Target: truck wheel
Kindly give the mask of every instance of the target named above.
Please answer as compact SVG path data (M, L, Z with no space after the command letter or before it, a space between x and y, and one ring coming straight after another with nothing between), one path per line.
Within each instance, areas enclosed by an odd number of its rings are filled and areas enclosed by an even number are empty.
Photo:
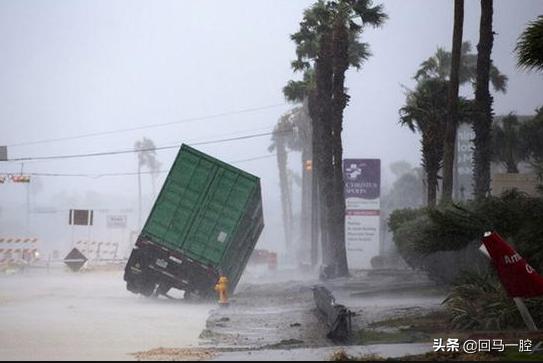
M171 288L171 286L162 284L159 284L155 292L156 297L157 296L162 295L167 295L167 294Z
M138 294L139 292L139 288L138 290L137 284L131 281L127 281L127 285L126 286L128 291L132 292L133 293Z
M151 297L154 294L156 286L154 283L151 283L147 282L142 285L140 290L139 292L143 295L147 297Z

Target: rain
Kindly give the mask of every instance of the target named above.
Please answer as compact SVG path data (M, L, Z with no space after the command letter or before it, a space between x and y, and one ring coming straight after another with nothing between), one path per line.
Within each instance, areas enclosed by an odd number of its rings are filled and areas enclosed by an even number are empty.
M0 269L0 360L377 360L512 360L543 359L543 231L540 224L543 208L543 2L492 0L406 1L390 0L70 1L64 0L26 1L0 1Z

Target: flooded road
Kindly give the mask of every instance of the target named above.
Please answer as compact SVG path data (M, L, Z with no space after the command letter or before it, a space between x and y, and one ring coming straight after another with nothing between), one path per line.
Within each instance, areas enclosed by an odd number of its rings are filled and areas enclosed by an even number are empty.
M204 327L212 305L199 305L164 299L148 299L126 291L121 272L90 272L77 274L60 271L33 271L20 275L0 277L0 360L134 360L132 353L160 347L186 347L197 346L199 335Z

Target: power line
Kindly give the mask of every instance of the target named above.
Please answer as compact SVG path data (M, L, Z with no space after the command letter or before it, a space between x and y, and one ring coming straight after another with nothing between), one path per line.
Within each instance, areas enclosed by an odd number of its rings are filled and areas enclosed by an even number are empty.
M96 179L104 177L131 176L138 175L138 172L119 172L113 173L91 174L80 174L58 173L50 173L30 172L26 172L25 175L45 177L84 177ZM260 160L274 157L278 154L269 154L245 159L230 161L227 163L232 164L237 164L252 161ZM152 174L161 174L168 173L170 170L160 170L155 172L149 171L139 173L143 175ZM18 175L19 173L17 172L12 173L0 173L0 175L6 175L4 176L14 175Z
M250 108L232 111L214 114L198 117L188 118L175 121L141 126L138 127L124 128L107 131L89 133L80 135L45 139L27 142L16 143L6 146L13 147L27 145L31 145L78 139L115 134L140 130L160 127L191 122L211 119L240 114L253 112L275 108L286 105L286 103L279 103L281 104L276 104L252 108Z
M175 145L146 148L122 150L114 151L80 154L63 155L43 156L25 157L9 159L3 162L21 162L41 160L55 160L60 159L81 158L88 157L107 156L141 152L150 151L157 151L178 148L183 144L175 144ZM191 146L207 145L242 140L259 137L272 135L274 132L268 132L264 133L261 133L228 138L219 139L194 143L188 144ZM290 130L280 131L275 133L289 133L293 131L291 128Z

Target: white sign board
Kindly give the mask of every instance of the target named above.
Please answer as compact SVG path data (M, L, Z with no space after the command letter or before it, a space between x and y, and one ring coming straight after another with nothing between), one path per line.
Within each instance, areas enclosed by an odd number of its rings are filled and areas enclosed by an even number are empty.
M380 220L380 216L376 210L374 213L367 213L363 211L348 211L346 215L346 243L348 264L351 269L364 269L371 268L371 259L379 254L379 242Z
M379 254L380 245L380 159L345 159L344 164L344 174L346 207L345 224L347 257L349 268L355 270L371 268L371 259Z
M456 162L455 199L460 200L465 200L472 199L473 187L473 152L474 146L473 141L475 134L470 124L459 124L457 135Z

